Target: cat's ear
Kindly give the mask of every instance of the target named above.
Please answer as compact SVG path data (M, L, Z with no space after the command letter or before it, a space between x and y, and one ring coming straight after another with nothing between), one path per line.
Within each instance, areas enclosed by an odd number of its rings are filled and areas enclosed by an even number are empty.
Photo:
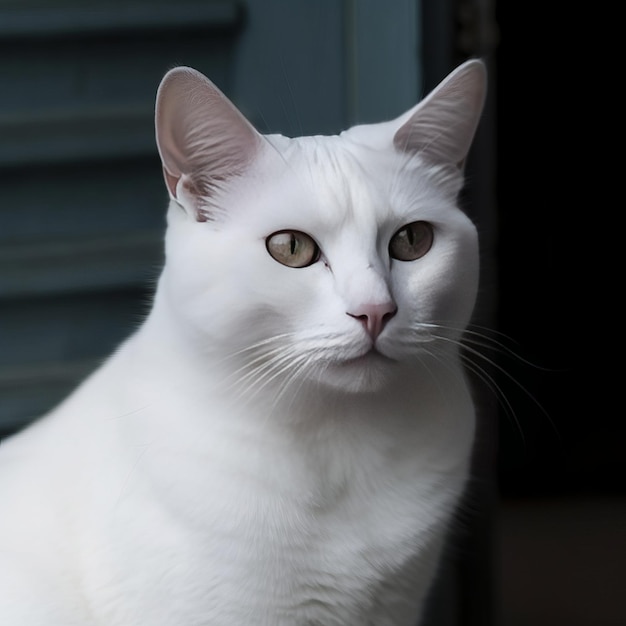
M219 186L232 177L242 173L254 158L263 138L222 92L200 72L188 67L178 67L169 71L164 77L157 92L155 119L157 144L163 167L165 182L171 196L186 208L193 210L198 221L207 221L211 197Z
M462 169L471 145L483 108L486 90L486 68L482 61L476 59L465 62L450 74L420 103L397 120L400 125L394 136L394 146L402 152L419 153L424 158L436 163L453 164Z

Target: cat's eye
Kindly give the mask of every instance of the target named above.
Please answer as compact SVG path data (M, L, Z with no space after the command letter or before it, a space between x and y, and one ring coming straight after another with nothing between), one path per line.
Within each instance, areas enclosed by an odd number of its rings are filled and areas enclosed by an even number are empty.
M433 226L427 222L421 221L417 221L406 225L397 231L391 239L389 246L389 253L392 258L403 261L412 261L420 258L426 254L431 248L433 241Z
M306 267L316 262L320 256L320 250L314 239L305 233L298 231L284 230L272 234L266 240L266 247L269 254L278 262L289 267L298 268Z

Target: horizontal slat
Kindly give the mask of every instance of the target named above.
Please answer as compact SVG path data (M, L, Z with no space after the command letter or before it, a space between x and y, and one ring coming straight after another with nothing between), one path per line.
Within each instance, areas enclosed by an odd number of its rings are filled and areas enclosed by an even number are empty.
M143 285L156 275L162 260L163 238L162 233L145 232L119 235L114 237L86 237L14 244L4 244L0 249L0 298L16 297Z
M100 361L96 359L88 359L77 361L66 361L55 363L48 363L8 368L0 368L0 393L9 390L24 390L51 385L73 385L89 373L94 370Z
M153 110L145 107L110 108L100 110L74 110L70 109L33 114L0 114L0 166L32 164L44 162L132 156L141 156L157 152L154 137Z
M64 37L74 35L103 35L152 30L174 30L179 28L206 27L224 28L237 26L242 14L240 2L221 0L197 2L184 1L172 2L128 2L115 5L76 0L75 2L57 2L52 6L30 5L23 1L0 7L0 39L32 37Z
M92 359L58 362L10 368L0 368L0 437L13 433L46 412L65 397L98 366L100 360Z

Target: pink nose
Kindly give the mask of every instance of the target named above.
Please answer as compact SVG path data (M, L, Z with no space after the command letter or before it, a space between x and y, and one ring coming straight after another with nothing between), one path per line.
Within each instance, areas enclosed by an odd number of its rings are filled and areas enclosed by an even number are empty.
M382 331L387 323L397 312L396 304L390 301L382 304L371 304L363 305L357 313L353 313L347 312L348 315L360 321L374 342Z

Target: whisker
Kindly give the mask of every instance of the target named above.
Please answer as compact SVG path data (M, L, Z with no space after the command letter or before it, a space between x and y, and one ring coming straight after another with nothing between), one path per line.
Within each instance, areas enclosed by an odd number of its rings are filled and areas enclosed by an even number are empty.
M243 372L248 371L245 375L238 379L240 382L246 380L249 376L253 375L266 368L271 367L271 358L276 354L280 355L284 348L283 346L278 346L257 356L253 359L246 362L237 369L230 373L229 378L234 378Z
M464 344L470 343L476 345L481 346L512 358L521 363L530 367L543 371L554 371L553 369L544 367L525 358L520 353L506 345L502 342L477 331L466 330L464 336Z
M530 391L494 359L484 354L476 348L477 342L472 345L468 345L467 338L457 340L443 335L433 335L434 339L456 345L462 349L461 358L466 366L470 363L473 365L472 371L480 377L483 382L488 383L489 388L494 391L504 407L516 415L511 404L506 397L501 387L491 375L482 367L476 361L472 361L470 357L479 359L502 375L509 381L513 383L515 387L522 391L526 397L530 399L541 412L548 421L559 441L561 436L556 425L546 410ZM492 349L490 344L485 347ZM513 351L512 356L518 356ZM521 362L525 363L524 359L520 358ZM515 416L516 423L520 424ZM440 328L446 328L441 325Z
M523 444L526 445L526 439L521 422L512 404L507 397L505 393L494 377L467 356L461 353L461 360L465 368L479 378L494 394L503 408L508 418L511 419L520 435Z
M467 355L460 351L459 356L465 370L470 373L475 375L493 393L504 410L507 417L512 420L520 435L523 445L526 445L526 440L521 423L511 403L502 389L493 376L477 363L476 363ZM439 362L448 367L452 372L457 369L444 358L437 354L437 349L441 350L441 346L436 341L433 345L429 345L428 352L433 358L437 358ZM462 342L447 338L448 342L463 348Z
M290 366L289 359L291 354L284 349L275 349L276 356L268 360L267 355L263 355L262 364L257 367L253 367L243 376L236 381L239 385L248 381L252 381L247 386L239 390L244 394L253 392L257 394L273 380ZM243 367L244 370L250 368L250 363Z
M516 341L506 334L493 329L475 324L471 324L466 328L443 323L426 323L422 324L423 327L455 331L463 335L463 344L471 343L510 357L532 368L550 372L555 369L544 367L531 361L523 356L516 350L508 346L501 338L513 344L518 345ZM490 336L495 335L501 339Z
M419 353L416 356L422 366L428 373L440 392L443 399L447 398L448 392L440 382L434 371L432 370ZM453 365L448 363L444 355L437 354L433 346L429 346L425 351L431 358L435 359L449 370L454 372L455 369Z
M224 358L226 359L232 359L244 354L266 347L268 345L293 337L293 333L284 333L272 336L249 345L231 353Z
M240 386L239 393L244 394L259 394L272 383L278 382L274 392L273 407L277 406L287 393L293 382L300 378L299 388L305 381L305 377L300 376L313 361L310 351L296 351L291 344L283 344L267 352L241 367L239 371L249 369L237 382ZM245 386L240 385L247 382Z
M305 381L305 377L300 375L311 363L311 357L307 354L301 354L299 358L291 364L293 369L289 375L282 382L276 395L275 406L281 401L294 381L299 382L292 395L291 400L286 408L290 408L298 393Z

